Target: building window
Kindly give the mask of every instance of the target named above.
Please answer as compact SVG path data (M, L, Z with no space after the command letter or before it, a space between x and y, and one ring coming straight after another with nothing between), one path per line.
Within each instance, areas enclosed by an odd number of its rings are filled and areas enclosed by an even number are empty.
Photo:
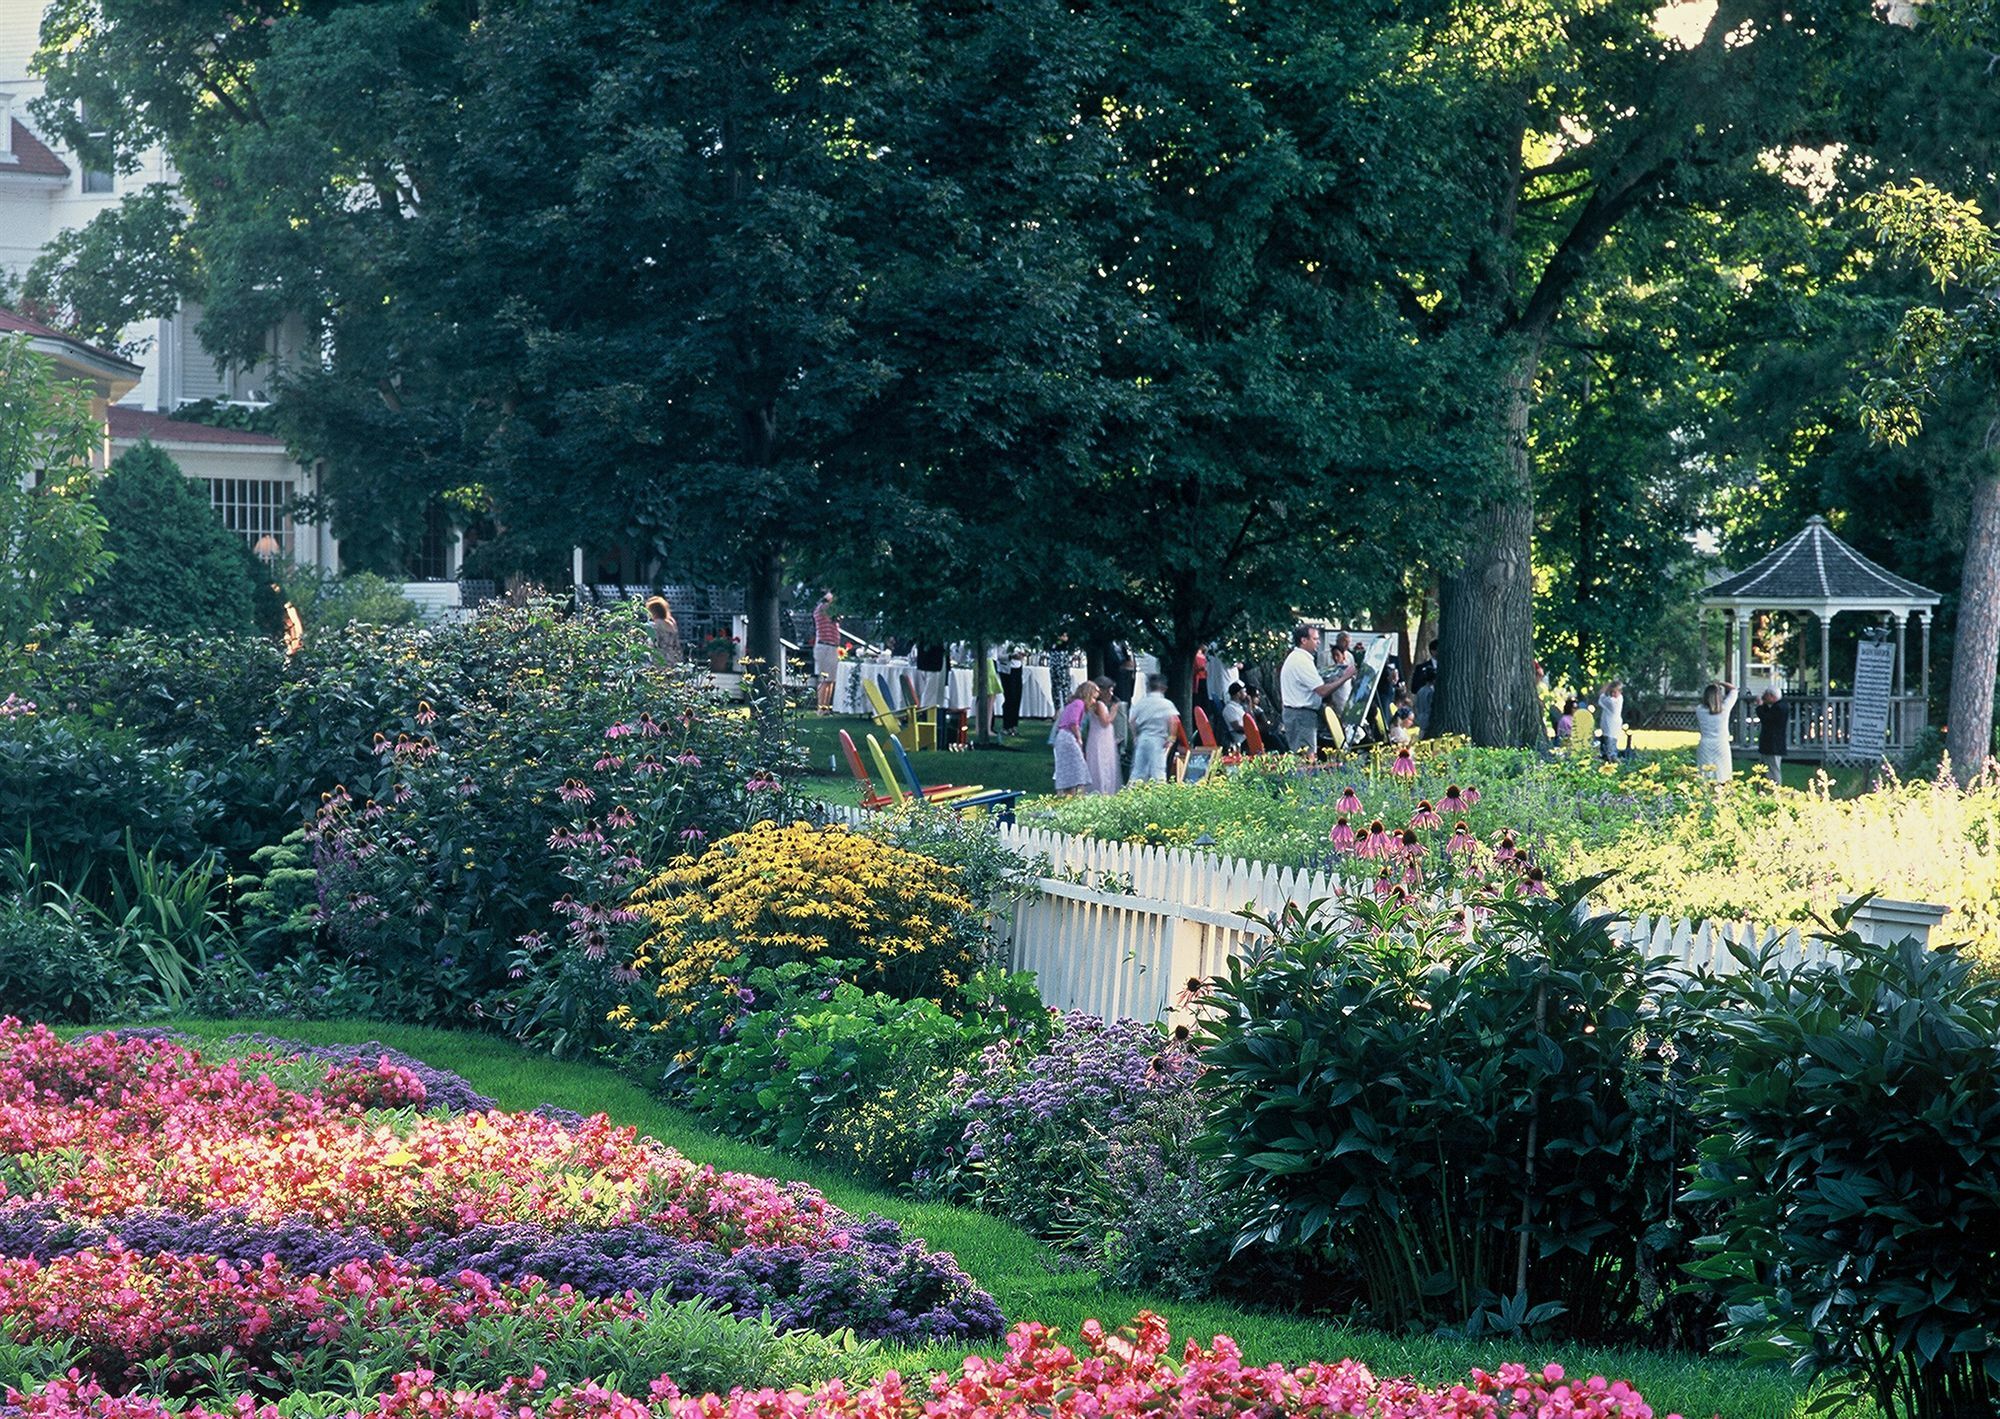
M93 168L79 158L81 170L81 191L85 194L111 194L114 190L114 175L110 170ZM78 110L87 128L89 138L93 146L109 143L109 132L91 123L91 116L86 105Z
M453 531L448 513L441 503L431 502L426 509L423 532L407 559L409 576L418 581L440 581L450 579L450 553Z
M226 527L242 536L253 551L291 558L294 552L294 529L288 509L292 491L289 482L257 479L206 479L212 506Z

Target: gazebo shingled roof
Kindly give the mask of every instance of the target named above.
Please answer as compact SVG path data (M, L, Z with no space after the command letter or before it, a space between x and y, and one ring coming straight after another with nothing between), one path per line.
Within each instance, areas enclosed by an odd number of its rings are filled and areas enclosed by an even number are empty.
M1702 598L1706 605L1766 609L1836 607L1889 610L1937 606L1941 595L1891 572L1855 551L1831 532L1822 517L1814 515L1800 532L1745 570L1707 587Z

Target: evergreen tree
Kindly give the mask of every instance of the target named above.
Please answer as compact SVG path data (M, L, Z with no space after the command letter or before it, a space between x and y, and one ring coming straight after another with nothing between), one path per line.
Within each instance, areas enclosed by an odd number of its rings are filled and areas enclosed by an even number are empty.
M257 629L256 590L261 580L255 559L240 536L224 527L201 490L189 481L169 456L147 441L117 458L95 494L106 523L105 546L117 558L81 599L77 613L107 633L142 628L166 634L248 634Z

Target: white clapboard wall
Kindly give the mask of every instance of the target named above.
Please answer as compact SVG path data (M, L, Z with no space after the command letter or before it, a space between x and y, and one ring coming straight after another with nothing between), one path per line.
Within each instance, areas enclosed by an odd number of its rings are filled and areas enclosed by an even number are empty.
M1046 875L996 923L1012 968L1036 973L1045 1004L1114 1019L1185 1020L1180 1000L1191 982L1222 972L1224 962L1265 930L1254 918L1276 916L1289 902L1303 906L1354 890L1332 875L1219 856L1202 851L1107 841L1002 823L995 830L1004 844L1029 859L1046 861ZM1639 916L1613 928L1647 954L1722 973L1740 969L1732 943L1753 954L1775 945L1777 961L1790 965L1828 958L1829 948L1796 927ZM1926 941L1943 908L1877 899L1863 908L1854 925L1862 935L1887 941L1913 935ZM864 815L857 808L835 808L832 819L858 825Z

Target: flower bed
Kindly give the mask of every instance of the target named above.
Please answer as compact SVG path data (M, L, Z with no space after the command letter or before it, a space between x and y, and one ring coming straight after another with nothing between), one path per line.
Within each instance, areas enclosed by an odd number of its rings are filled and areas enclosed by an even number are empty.
M0 1022L0 1323L18 1340L79 1343L100 1381L124 1384L153 1356L232 1353L241 1361L335 1340L345 1326L456 1324L488 1314L583 1331L644 1316L643 1306L696 1299L743 1317L768 1312L781 1326L921 1342L998 1334L999 1310L948 1257L930 1252L879 1218L857 1223L807 1188L701 1166L602 1117L576 1121L495 1110L422 1112L433 1090L454 1103L488 1104L456 1078L380 1057L370 1066L337 1051L213 1063L173 1038L96 1035L69 1043L12 1021Z
M1143 1312L1126 1333L1108 1334L1094 1321L1085 1325L1080 1349L1065 1345L1050 1328L1028 1322L1012 1330L1002 1359L968 1358L960 1369L910 1384L893 1370L873 1384L853 1389L837 1381L810 1393L758 1390L691 1396L663 1374L637 1396L594 1384L554 1386L540 1368L490 1392L474 1393L441 1385L430 1370L403 1372L379 1403L378 1419L450 1415L457 1419L880 1419L1023 1419L1135 1419L1160 1413L1329 1419L1345 1416L1405 1419L1652 1419L1653 1411L1630 1385L1597 1377L1572 1384L1555 1365L1536 1372L1514 1364L1490 1373L1475 1369L1466 1383L1433 1389L1405 1379L1381 1379L1354 1361L1298 1367L1249 1367L1227 1336L1204 1348L1188 1340L1177 1364L1169 1356L1169 1329L1160 1317ZM28 1395L7 1391L25 1419L170 1419L173 1411L150 1397L112 1395L88 1380L67 1377ZM247 1399L229 1409L187 1408L186 1419L279 1419L279 1408Z

